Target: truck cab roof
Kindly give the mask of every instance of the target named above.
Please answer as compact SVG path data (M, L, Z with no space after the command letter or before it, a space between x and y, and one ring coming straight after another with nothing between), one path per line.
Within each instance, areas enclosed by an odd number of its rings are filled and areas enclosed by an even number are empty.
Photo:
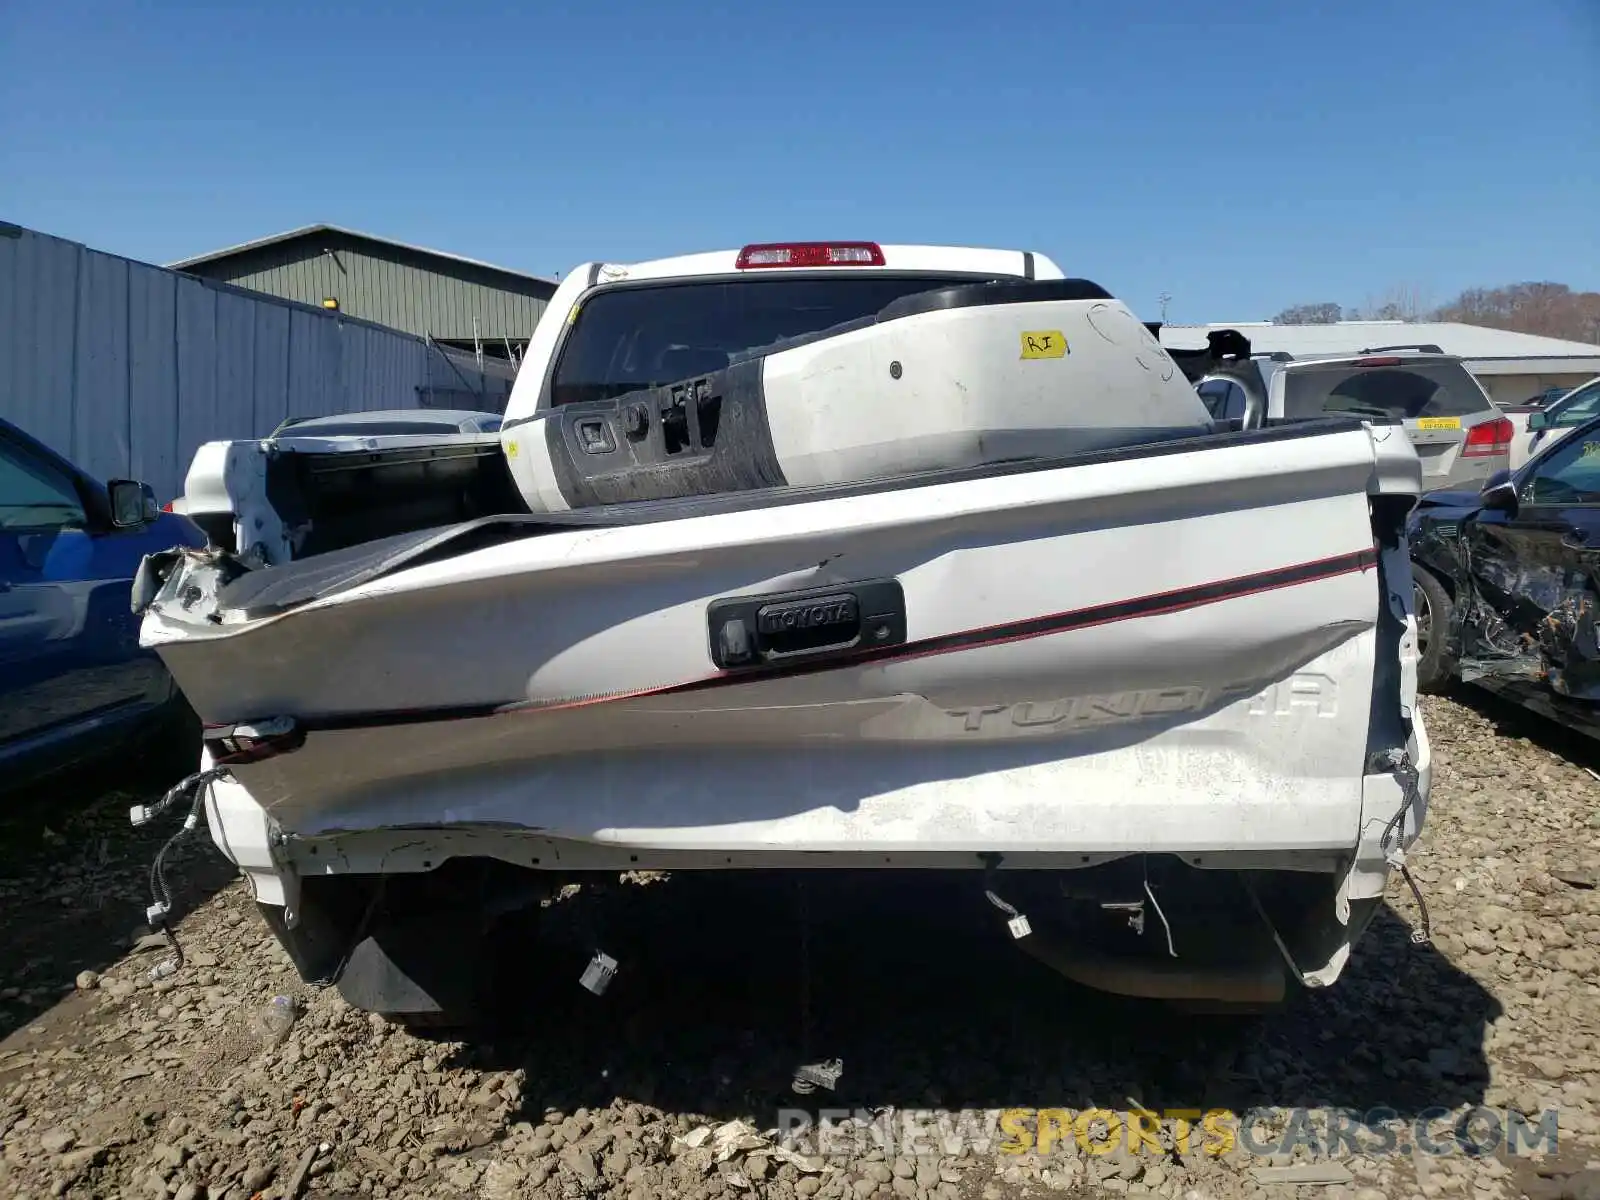
M624 354L630 331L646 331L657 342L678 336L657 318L665 313L680 324L694 322L692 296L682 294L653 301L646 295L621 296L641 285L692 285L700 290L702 302L722 311L720 319L761 326L742 346L714 346L727 359L725 352L823 328L882 306L907 289L895 284L929 278L929 287L985 280L1063 280L1062 270L1049 257L1027 250L847 241L757 244L633 263L588 262L570 271L551 298L530 341L507 404L502 432L509 454L516 443L515 427L549 408L574 334L589 342L606 341L581 368L598 376L580 382L594 384L611 370L608 356ZM727 293L748 284L767 298L766 320L744 304L726 300ZM772 315L785 304L793 305L787 326ZM609 320L613 327L607 335L596 333L596 322ZM853 289L851 279L875 286ZM686 368L671 377L686 377L695 371ZM603 386L594 395L617 389Z
M590 286L633 281L713 276L820 271L950 274L1045 279L1063 279L1061 269L1045 255L1023 250L912 244L887 244L842 241L770 243L663 258L629 264L609 263L586 264L593 276Z

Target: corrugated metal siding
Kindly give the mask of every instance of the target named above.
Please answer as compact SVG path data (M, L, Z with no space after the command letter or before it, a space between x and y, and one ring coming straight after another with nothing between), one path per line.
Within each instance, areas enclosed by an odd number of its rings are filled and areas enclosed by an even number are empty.
M16 236L0 235L0 414L99 477L134 477L150 483L164 500L179 494L194 451L206 440L264 436L288 416L319 416L349 411L445 405L503 411L512 371L495 363L479 374L470 357L454 356L454 370L442 351L415 337L137 263L26 229Z
M318 307L325 298L336 298L345 314L422 336L454 341L469 341L474 337L473 318L478 317L478 335L487 342L526 343L544 310L551 290L530 280L525 285L449 261L432 263L400 251L386 253L381 246L332 235L284 242L191 268L196 274Z

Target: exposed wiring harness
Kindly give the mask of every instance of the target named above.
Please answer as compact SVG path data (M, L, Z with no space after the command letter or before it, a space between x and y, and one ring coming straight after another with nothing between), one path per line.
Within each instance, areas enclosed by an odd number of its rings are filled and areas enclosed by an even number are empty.
M1171 926L1160 905L1150 884L1146 865L1143 881L1143 890L1163 927L1168 953L1171 958L1177 958Z
M226 768L214 767L193 773L171 788L153 804L132 806L129 814L131 824L138 828L163 815L187 797L190 802L189 811L179 829L163 843L152 863L149 876L151 903L146 912L146 918L153 930L163 935L172 951L171 956L158 963L148 974L153 981L173 976L184 965L184 953L175 932L168 923L174 905L165 873L165 859L175 845L198 827L203 813L205 797L212 782L226 773Z
M1411 931L1410 940L1414 945L1424 945L1431 941L1431 922L1427 907L1419 886L1410 872L1405 860L1405 849L1398 843L1403 831L1406 814L1415 806L1420 775L1405 751L1390 751L1389 765L1401 787L1403 796L1401 805L1386 826L1380 839L1380 846L1388 863L1399 872L1413 895L1419 914L1419 926Z

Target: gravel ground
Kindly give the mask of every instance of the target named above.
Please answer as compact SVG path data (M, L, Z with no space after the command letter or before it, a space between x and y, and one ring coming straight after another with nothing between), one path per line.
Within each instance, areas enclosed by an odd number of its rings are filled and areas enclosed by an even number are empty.
M808 896L809 936L801 940L792 886L705 879L636 880L613 896L642 932L603 997L576 987L576 973L526 972L514 1024L463 1042L405 1033L302 984L229 869L203 837L174 858L187 966L154 986L144 975L164 951L129 931L145 904L145 871L165 830L129 831L126 795L109 791L89 807L0 831L0 1195L176 1198L397 1197L901 1197L946 1200L1053 1194L1340 1200L1594 1196L1600 1157L1600 894L1593 889L1600 848L1592 749L1469 695L1427 703L1437 765L1431 813L1414 865L1432 914L1434 945L1408 944L1417 908L1400 882L1338 985L1260 1023L1171 1015L1079 991L1009 947L990 921L967 928L929 920L939 882ZM1419 1119L1441 1130L1472 1109L1559 1114L1558 1152L1405 1154ZM1132 1111L1274 1109L1256 1128L1261 1155L1161 1123L1160 1144L1127 1150ZM827 1137L774 1138L786 1110L854 1112ZM795 1094L795 1065L836 1056L844 1068L834 1090ZM1334 1118L1380 1109L1390 1116L1342 1145L1313 1144ZM1066 1121L1069 1133L1047 1152L1005 1152L1007 1137ZM1085 1128L1086 1148L1069 1131L1077 1113L1108 1110ZM292 1021L270 1005L276 995L293 1000ZM1119 1149L1094 1154L1115 1123ZM1376 1139L1398 1129L1395 1153Z

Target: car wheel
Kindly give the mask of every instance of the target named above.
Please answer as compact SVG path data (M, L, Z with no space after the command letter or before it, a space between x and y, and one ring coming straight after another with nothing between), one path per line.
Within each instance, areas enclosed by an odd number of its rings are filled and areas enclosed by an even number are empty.
M1425 569L1413 565L1414 607L1418 636L1418 686L1423 692L1436 693L1445 690L1453 679L1455 667L1454 657L1448 645L1454 603L1439 580Z

